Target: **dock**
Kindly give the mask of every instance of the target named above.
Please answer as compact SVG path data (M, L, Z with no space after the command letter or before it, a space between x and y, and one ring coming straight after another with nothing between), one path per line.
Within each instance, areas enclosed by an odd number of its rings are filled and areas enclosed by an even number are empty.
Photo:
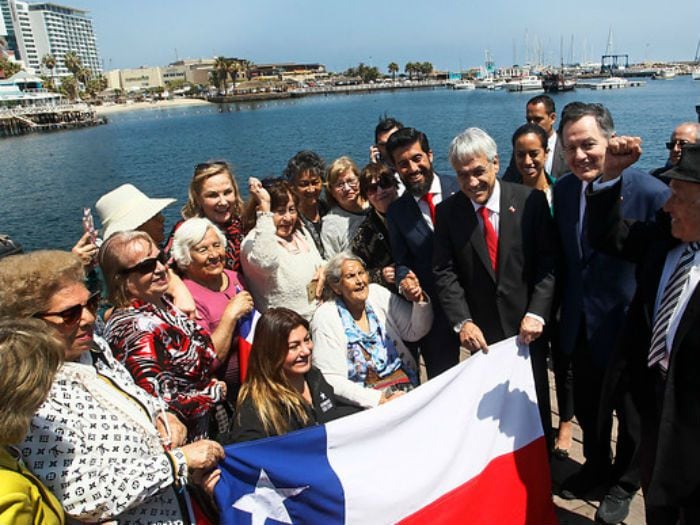
M0 109L0 137L5 137L21 135L29 133L54 131L94 126L107 123L107 119L96 115L95 110L85 103L64 104L35 107L20 107Z

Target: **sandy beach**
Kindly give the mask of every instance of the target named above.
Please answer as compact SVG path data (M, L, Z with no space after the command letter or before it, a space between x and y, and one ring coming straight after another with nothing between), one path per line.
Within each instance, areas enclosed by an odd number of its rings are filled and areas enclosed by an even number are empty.
M166 100L154 102L136 102L125 104L114 104L97 106L93 106L98 115L108 115L117 113L141 110L152 110L165 109L179 107L205 105L211 104L204 100L199 99L179 98L178 99Z

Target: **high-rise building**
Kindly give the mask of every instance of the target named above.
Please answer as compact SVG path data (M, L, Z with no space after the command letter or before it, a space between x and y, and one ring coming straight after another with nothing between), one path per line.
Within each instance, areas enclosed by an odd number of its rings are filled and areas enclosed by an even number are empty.
M41 61L46 54L52 54L57 61L53 74L58 76L70 73L64 66L64 55L71 50L76 53L85 68L91 70L93 74L101 73L102 69L91 19L86 11L51 3L30 3L18 0L0 0L0 6L8 35L7 39L10 48L15 50L16 54L28 67L38 71L42 70Z

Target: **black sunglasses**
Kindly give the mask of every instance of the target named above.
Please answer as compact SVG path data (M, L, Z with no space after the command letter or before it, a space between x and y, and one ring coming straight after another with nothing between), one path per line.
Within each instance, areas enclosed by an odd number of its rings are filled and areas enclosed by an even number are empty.
M382 175L377 182L371 182L367 184L366 191L368 193L372 193L376 192L378 188L385 189L389 189L397 186L397 184L393 174L387 175Z
M200 163L195 165L195 173L213 167L224 167L228 168L228 163L224 161L214 161L212 162L208 162Z
M42 312L35 315L35 317L43 318L49 316L56 316L61 317L63 324L70 326L75 325L82 317L83 308L87 308L93 315L96 312L100 301L100 296L99 292L92 293L85 303L77 304L58 312Z
M676 145L680 146L681 148L685 145L689 143L687 140L674 140L676 141L671 141L666 143L666 147L668 150L672 150Z
M119 271L120 274L127 274L135 272L145 275L155 271L158 263L166 265L167 259L165 253L161 251L156 257L149 257L130 267Z

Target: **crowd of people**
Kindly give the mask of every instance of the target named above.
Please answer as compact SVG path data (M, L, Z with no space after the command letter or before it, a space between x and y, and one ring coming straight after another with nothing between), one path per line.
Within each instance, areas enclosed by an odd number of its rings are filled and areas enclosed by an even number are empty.
M700 468L694 446L700 438L700 329L700 123L682 123L671 135L668 164L648 174L634 167L641 154L640 138L616 135L611 114L603 105L572 102L557 116L553 99L541 94L526 103L525 123L512 134L513 155L502 176L497 144L484 130L469 127L453 139L447 153L454 175L435 173L428 136L385 115L377 125L368 163L362 168L346 155L327 163L314 151L299 151L276 179L248 179L249 198L243 202L234 170L223 160L196 165L180 221L165 235L163 211L174 199L149 197L129 183L104 194L94 206L101 223L101 240L89 224L71 251L45 250L23 253L18 243L0 236L0 523L122 522L127 523L217 522L214 497L224 445L288 433L388 403L494 343L516 335L529 349L542 427L553 461L569 457L574 415L582 427L585 464L562 484L560 496L571 500L604 491L595 519L608 525L624 521L633 495L642 488L649 525L700 523ZM560 420L552 427L548 367L554 371ZM613 411L618 415L616 451L611 450ZM252 348L242 342L246 328L254 324Z

